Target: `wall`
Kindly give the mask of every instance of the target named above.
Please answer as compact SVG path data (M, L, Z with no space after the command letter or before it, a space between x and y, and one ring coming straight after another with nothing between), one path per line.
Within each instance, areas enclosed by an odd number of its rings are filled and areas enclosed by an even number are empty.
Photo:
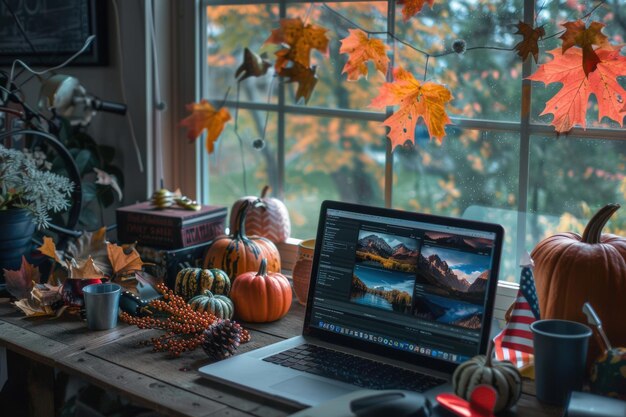
M105 113L97 113L87 131L100 143L115 147L117 151L114 164L121 168L125 174L125 182L123 205L146 199L148 195L147 139L146 123L147 111L145 19L145 0L117 0L119 11L123 68L123 81L125 89L129 114L132 118L144 168L144 172L140 171L132 142L128 120L124 117ZM108 52L109 62L108 66L90 67L68 67L58 71L77 77L88 92L104 100L123 102L122 93L120 50L116 30L115 15L112 0L107 0L108 24L106 28L109 48ZM27 101L32 105L36 104L39 87L37 79L33 78L24 88ZM107 210L105 216L106 225L115 223L114 207Z

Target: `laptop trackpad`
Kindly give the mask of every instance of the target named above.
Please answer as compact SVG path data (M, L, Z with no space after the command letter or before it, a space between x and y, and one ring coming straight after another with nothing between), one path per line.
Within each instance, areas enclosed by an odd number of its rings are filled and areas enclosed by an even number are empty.
M296 398L304 397L321 402L329 399L334 398L355 390L359 388L351 389L348 387L337 385L329 382L303 376L297 376L271 386L270 388L297 396Z

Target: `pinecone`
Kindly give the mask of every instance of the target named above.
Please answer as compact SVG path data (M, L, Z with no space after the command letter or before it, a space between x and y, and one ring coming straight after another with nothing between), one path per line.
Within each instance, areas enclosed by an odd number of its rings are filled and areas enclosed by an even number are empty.
M211 358L217 360L223 359L234 354L242 339L243 330L239 324L228 319L217 319L204 333L204 340L202 346L206 354Z

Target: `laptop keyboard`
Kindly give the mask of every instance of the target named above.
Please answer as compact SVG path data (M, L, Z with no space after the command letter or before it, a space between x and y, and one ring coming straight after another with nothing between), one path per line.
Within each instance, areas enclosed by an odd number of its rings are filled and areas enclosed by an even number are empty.
M304 344L265 358L262 360L272 363L313 374L338 380L361 387L371 389L404 389L418 392L422 392L446 382L442 379L364 358L309 344Z

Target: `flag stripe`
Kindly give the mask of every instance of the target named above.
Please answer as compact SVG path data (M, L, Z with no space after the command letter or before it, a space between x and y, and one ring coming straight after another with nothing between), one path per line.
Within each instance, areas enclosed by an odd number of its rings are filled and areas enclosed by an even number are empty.
M535 321L535 317L529 317L525 315L520 315L516 311L516 313L511 315L510 322L515 323L522 323L528 326Z
M510 327L507 327L503 341L507 341L512 339L513 337L529 339L530 341L529 343L532 345L533 336L531 331L527 330L528 326L526 326L526 329L514 329Z

